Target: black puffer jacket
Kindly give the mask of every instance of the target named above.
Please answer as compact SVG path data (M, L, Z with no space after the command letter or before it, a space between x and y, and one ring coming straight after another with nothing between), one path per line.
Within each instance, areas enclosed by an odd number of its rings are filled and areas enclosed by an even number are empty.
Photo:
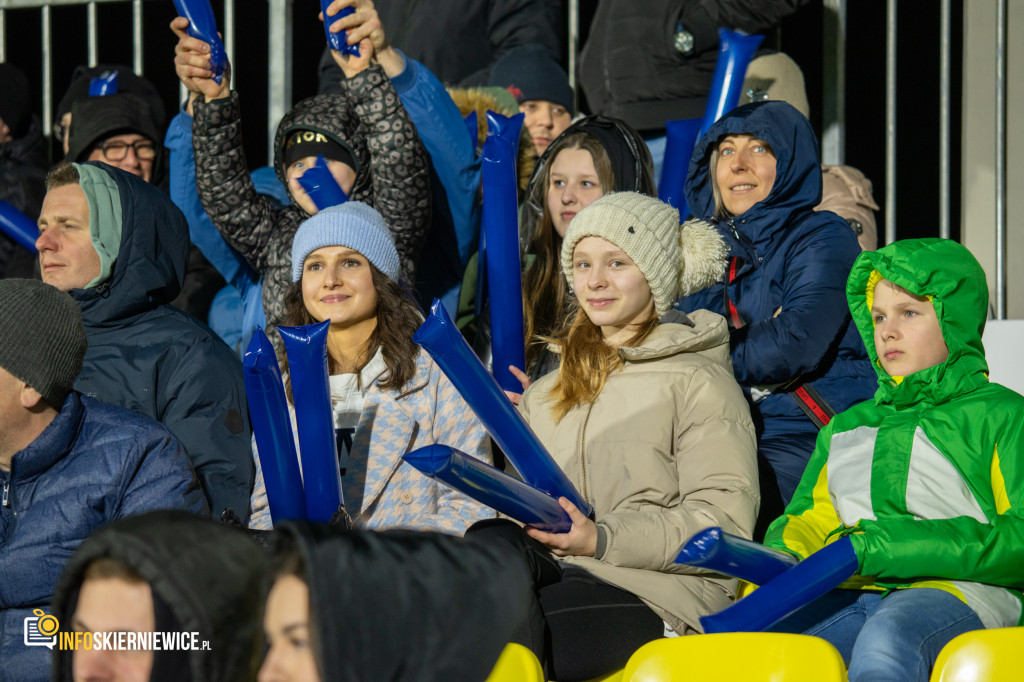
M598 5L580 61L580 81L592 111L621 118L640 131L663 131L667 120L698 118L703 115L717 60L720 27L743 30L748 33L763 33L808 0L684 0L680 3L661 0L603 0ZM674 40L678 23L694 36L694 51L689 57L675 50Z
M351 149L358 168L350 199L368 203L379 211L393 234L402 265L402 278L411 285L414 280L413 265L427 234L430 216L429 166L426 152L394 89L380 66L375 64L343 83L341 95L321 95L301 101L281 120L275 140L275 167L280 179L285 182L282 142L288 132L299 129L319 131ZM284 314L284 298L291 285L291 245L299 224L309 216L295 204L279 209L271 199L257 193L250 180L242 146L240 110L237 92L229 97L207 103L201 97L194 102L193 143L195 154L197 186L204 209L228 242L264 276L263 303L269 325L281 324Z
M303 560L309 587L314 648L320 679L341 682L447 682L451 680L485 680L502 650L526 623L527 610L532 601L532 582L524 563L502 549L445 534L407 531L348 531L322 524L292 521L281 524L276 530L278 543L296 545Z
M148 582L154 595L157 631L197 632L199 642L209 642L209 650L186 652L155 651L152 681L199 682L252 682L260 665L263 648L262 626L263 589L266 579L266 560L263 550L242 531L178 512L158 511L116 522L94 534L81 545L66 567L53 597L53 614L69 629L87 566L96 559L111 558L123 561ZM52 682L70 682L73 652L55 649Z
M0 199L8 202L34 222L38 217L45 192L45 176L48 164L44 139L38 117L33 116L27 131L24 136L0 144ZM0 277L33 277L33 255L4 234L0 232Z
M71 290L80 306L89 345L75 389L89 396L139 412L166 425L184 445L216 518L229 506L243 519L248 519L249 498L255 475L241 366L238 357L208 327L168 304L180 291L189 253L189 235L184 216L162 191L138 177L99 162L88 163L107 172L117 183L122 213L121 245L109 279L94 288Z

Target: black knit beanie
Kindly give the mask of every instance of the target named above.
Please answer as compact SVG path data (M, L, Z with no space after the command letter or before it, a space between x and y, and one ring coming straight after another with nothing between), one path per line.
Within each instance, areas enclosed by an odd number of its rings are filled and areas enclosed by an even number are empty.
M12 138L18 139L24 136L30 124L32 111L31 107L29 82L24 73L16 67L7 63L0 63L0 118L10 129Z
M0 367L37 390L51 407L60 410L66 397L72 390L75 379L80 372L87 347L87 341L78 305L69 294L37 280L17 279L2 279L0 283Z
M358 172L358 166L354 159L354 155L351 148L332 136L319 131L307 130L299 130L291 131L283 141L284 153L284 164L285 170L297 160L305 157L321 155L328 159L344 163Z
M562 106L571 114L575 113L573 105L573 92L569 84L567 74L544 46L532 44L513 48L499 59L492 68L488 85L506 88L520 104L525 101L548 101Z

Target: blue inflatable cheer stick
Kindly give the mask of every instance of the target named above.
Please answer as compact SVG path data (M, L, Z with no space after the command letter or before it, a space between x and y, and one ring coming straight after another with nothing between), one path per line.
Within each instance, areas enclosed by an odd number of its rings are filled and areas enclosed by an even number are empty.
M745 75L751 58L763 39L761 35L748 35L725 28L719 28L720 43L719 54L702 124L696 139L700 138L721 116L735 108L738 104Z
M343 8L335 15L328 15L327 9L333 0L321 0L321 7L324 17L324 27L327 41L331 50L337 51L343 54L359 57L360 53L357 45L347 45L347 31L342 30L333 34L330 30L330 25L336 21L355 12L355 8L351 6Z
M104 72L101 76L93 77L90 81L88 95L91 97L112 95L117 94L119 86L118 70Z
M299 438L307 514L309 520L327 523L343 503L337 448L330 397L326 341L330 319L320 323L294 327L278 326L288 356L289 370Z
M306 506L286 399L274 350L262 329L258 327L249 344L243 359L243 372L247 399L269 503L271 516L275 525L282 521L292 519L306 519Z
M347 202L349 198L329 170L323 156L318 155L314 166L305 171L303 175L298 178L298 183L314 203L318 211Z
M492 357L492 371L502 389L518 393L522 392L522 385L508 369L510 365L525 370L525 334L524 330L518 218L518 204L515 163L524 114L507 117L488 111L489 133L483 144L482 167L483 207L482 213L487 248L486 271L490 310Z
M570 530L572 523L567 513L562 509L557 500L490 465L449 446L435 444L423 447L406 454L402 458L428 477L438 480L497 511L523 523L549 533L564 533Z
M218 33L215 19L209 0L174 0L174 4L179 15L189 20L187 31L190 37L201 40L210 46L210 67L213 72L213 79L217 84L221 83L227 66L227 58L223 43Z
M594 509L578 492L544 447L515 407L505 395L493 377L489 375L448 315L441 301L435 298L429 315L413 336L413 340L427 351L473 410L488 432L513 464L525 482L553 498L566 497L586 516L590 516Z
M0 200L0 229L20 245L32 253L37 253L35 243L39 236L39 231L35 223L15 207L4 200Z
M711 527L699 532L690 538L682 547L675 561L677 563L703 567L750 582L761 586L798 563L793 556L768 548L759 543L726 533L717 527Z
M666 145L661 178L658 184L658 198L679 210L681 220L685 221L689 213L689 209L685 195L685 185L691 158L703 119L690 119L666 122Z
M844 537L814 553L804 560L760 586L757 590L718 613L699 618L705 633L740 632L761 632L805 605L831 591L856 573L859 566L856 554L848 537Z
M475 110L468 113L464 118L464 120L471 142L472 149L477 150L479 143L479 133L477 113Z

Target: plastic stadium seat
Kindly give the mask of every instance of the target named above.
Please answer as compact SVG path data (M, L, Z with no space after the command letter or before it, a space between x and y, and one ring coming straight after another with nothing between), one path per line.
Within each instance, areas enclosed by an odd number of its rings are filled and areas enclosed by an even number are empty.
M527 647L514 643L508 643L502 652L486 682L545 682L542 666L536 656Z
M692 680L741 680L745 682L843 682L847 679L844 663L838 651L825 640L803 635L772 633L723 633L704 635L695 635L659 640L643 645L630 659L623 673L622 682L680 682Z
M1024 626L967 632L953 639L940 652L931 676L931 682L1018 682L1024 678L1024 664L1020 655L1024 648Z

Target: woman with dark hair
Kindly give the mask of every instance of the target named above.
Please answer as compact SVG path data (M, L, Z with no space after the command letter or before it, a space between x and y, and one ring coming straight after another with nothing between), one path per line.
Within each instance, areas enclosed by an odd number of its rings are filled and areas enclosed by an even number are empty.
M729 247L729 266L723 281L678 301L681 309L705 308L722 314L729 323L732 362L736 378L749 399L759 437L762 495L761 521L772 521L791 498L814 448L819 429L834 414L872 396L878 383L845 301L846 279L860 248L846 221L830 211L814 211L822 196L822 176L817 141L809 121L786 102L774 101L743 105L717 120L695 147L686 184L686 197L695 216L713 222Z
M735 580L673 563L680 546L695 533L713 525L749 538L758 502L754 431L745 401L730 369L726 323L720 316L700 309L688 314L670 308L679 293L711 283L722 271L724 247L714 231L703 225L680 226L677 210L657 199L630 192L616 192L596 200L571 221L563 242L559 267L576 296L572 324L555 338L562 365L528 388L519 404L522 414L560 468L595 511L589 518L564 497L559 500L573 524L568 532L555 534L501 520L480 522L470 529L466 538L513 549L535 577L530 626L517 641L531 647L545 665L546 679L587 680L621 667L637 647L670 631L682 635L701 632L699 618L728 606L736 591Z
M634 191L654 196L655 188L650 155L639 134L622 121L592 115L575 122L552 143L538 163L527 191L522 213L521 237L524 241L527 264L523 277L527 375L533 380L556 368L557 360L548 352L546 339L558 331L565 322L568 309L567 287L560 266L561 244L569 223L578 212L598 198L612 191Z
M331 320L327 338L328 369L345 504L357 525L369 528L405 528L460 533L476 520L495 516L488 508L424 476L401 459L404 453L434 443L449 445L490 463L489 440L480 422L430 357L411 340L422 319L416 305L397 283L400 271L399 256L380 213L360 202L349 202L324 210L304 222L296 233L292 250L292 286L287 293L285 317L289 324L302 325ZM254 493L252 528L265 529L271 527L261 470Z

